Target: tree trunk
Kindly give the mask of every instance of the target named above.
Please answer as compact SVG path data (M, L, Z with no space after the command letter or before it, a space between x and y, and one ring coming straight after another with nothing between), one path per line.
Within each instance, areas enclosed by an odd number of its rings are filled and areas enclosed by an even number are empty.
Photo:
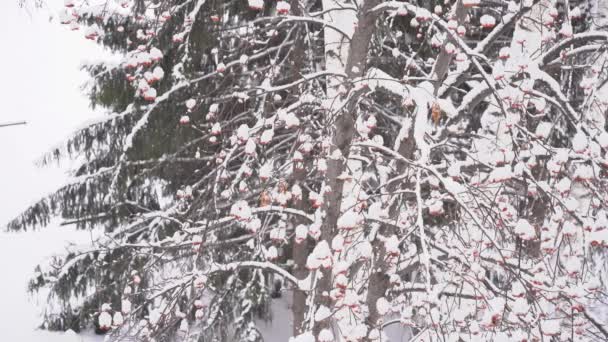
M327 12L326 19L337 26L344 27L345 32L350 32L354 29L350 43L343 37L338 37L335 31L325 30L326 43L327 68L332 71L344 71L350 80L363 75L369 46L375 27L376 14L370 13L371 9L379 4L381 0L364 0L359 10L356 17L352 13L352 9L338 9L342 5L332 0L324 0L323 5ZM335 120L331 128L332 132L332 140L331 155L337 149L342 153L342 159L329 159L327 177L330 191L325 194L324 207L326 214L321 233L321 238L331 244L331 240L335 236L337 222L340 215L343 197L344 182L338 179L345 169L355 131L355 119L354 115L357 97L353 96L346 109L336 113L327 113L336 116ZM320 270L321 276L317 283L315 304L331 307L331 302L328 295L332 287L331 270ZM340 108L337 90L338 83L334 80L328 84L328 99L333 100L338 100L333 108ZM322 329L328 327L328 323L322 322L314 326L314 333L316 337ZM335 42L339 42L335 51L331 49ZM337 59L330 55L338 55Z
M292 301L293 329L293 335L296 336L303 332L303 325L307 308L306 303L307 293L294 286ZM294 242L292 250L294 264L293 269L293 274L297 279L302 280L308 276L308 272L306 268L307 255L309 254L307 239L298 244ZM295 81L300 77L303 66L304 68L305 55L303 37L304 39L303 29L297 33L291 59L293 64L292 73L292 79ZM303 188L302 200L294 203L294 207L299 210L307 211L306 202L307 204L308 193ZM303 13L299 0L290 0L291 10L294 16L301 16ZM306 175L304 171L294 169L293 178L297 182L305 179ZM296 218L295 226L303 222L301 218Z

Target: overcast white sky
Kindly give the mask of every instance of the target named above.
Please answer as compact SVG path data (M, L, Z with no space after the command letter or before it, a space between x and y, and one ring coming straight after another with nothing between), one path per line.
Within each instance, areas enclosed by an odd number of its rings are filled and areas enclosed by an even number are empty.
M63 4L63 0L46 0L50 8L24 10L17 7L18 0L0 0L0 8L3 18L0 23L0 67L2 78L0 85L0 122L26 120L28 125L0 129L0 227L35 200L57 188L66 178L65 167L40 169L34 166L33 162L52 146L62 141L80 124L95 115L88 106L87 100L80 91L80 87L86 79L86 74L78 70L83 59L99 56L101 51L94 43L84 40L82 32L72 32L55 22L49 22L49 15ZM32 331L36 324L34 306L26 300L25 288L26 280L35 264L52 253L61 252L67 240L82 242L88 239L88 233L64 228L51 228L40 232L21 234L0 234L0 273L3 279L0 283L0 323L0 341L49 342L53 340L67 342L66 337Z
M49 23L48 19L51 12L47 9L26 11L17 6L17 0L2 0L0 4L0 10L3 14L3 19L0 23L0 44L3 52L0 57L3 79L0 85L0 122L27 120L28 125L0 129L0 158L2 165L0 172L0 222L6 221L37 197L56 188L63 178L59 169L42 170L31 167L34 160L56 143L60 142L78 125L92 116L86 99L78 89L86 79L86 74L78 69L85 56L95 56L100 50L95 44L84 39L81 32L72 32L56 23ZM49 0L49 3L62 3L62 0Z

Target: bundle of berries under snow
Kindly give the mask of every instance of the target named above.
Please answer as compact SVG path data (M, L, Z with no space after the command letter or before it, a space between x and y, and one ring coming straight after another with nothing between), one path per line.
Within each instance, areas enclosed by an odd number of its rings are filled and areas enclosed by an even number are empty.
M49 287L57 300L44 318L49 329L68 329L67 324L93 325L109 336L147 342L184 341L392 341L407 336L416 341L607 341L606 254L608 250L608 135L605 116L608 106L607 19L594 12L604 1L590 7L579 1L469 1L306 1L260 0L191 1L112 0L100 5L85 0L66 1L59 21L87 38L86 44L100 43L118 54L117 60L88 66L92 79L87 88L93 105L105 107L112 114L77 132L62 150L53 151L50 161L70 152L84 158L72 182L31 208L9 225L15 229L49 220L55 212L76 225L104 229L92 247L70 247L69 254L42 268L31 288Z

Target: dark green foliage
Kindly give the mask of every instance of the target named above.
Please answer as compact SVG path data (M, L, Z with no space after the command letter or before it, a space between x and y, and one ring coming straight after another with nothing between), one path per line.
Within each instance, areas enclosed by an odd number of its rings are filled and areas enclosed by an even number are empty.
M88 71L92 77L96 78L96 82L90 91L89 98L93 108L100 106L119 113L124 111L128 105L132 103L134 99L134 90L127 80L127 76L123 69L109 68L104 65L95 65L89 67Z
M294 38L310 33L303 24L286 25L274 38L267 39L267 32L275 27L272 19L258 19L263 15L269 15L272 8L267 5L265 14L248 10L247 1L205 1L184 44L173 43L174 35L184 31L185 18L197 1L179 7L166 22L148 22L112 15L103 19L85 14L78 21L91 25L99 25L105 34L97 42L116 53L127 54L141 46L160 48L164 57L146 70L159 66L166 72L164 78L154 86L162 100L148 102L137 95L137 82L127 79L135 71L122 65L98 63L85 66L92 78L87 89L92 107L109 111L108 117L88 125L71 136L62 147L50 151L42 160L44 164L70 157L80 157L85 160L73 172L74 180L27 210L7 226L15 230L44 226L56 215L80 228L103 227L107 238L90 250L75 251L44 269L30 284L30 290L50 289L50 302L59 305L50 306L44 319L44 327L53 330L79 330L94 326L102 303L110 303L118 311L125 287L131 284L131 272L138 271L142 278L137 294L130 298L137 310L134 317L145 318L150 302L145 297L158 290L157 280L146 277L166 275L177 270L187 274L195 262L201 268L211 259L204 253L197 255L187 247L164 248L163 242L179 233L190 239L187 229L200 221L218 219L228 215L231 203L214 193L218 174L217 154L230 146L228 140L241 124L255 124L254 112L266 109L265 116L272 116L277 108L296 102L307 86L282 91L282 102L263 101L252 91L267 75L272 58L289 59ZM216 294L209 309L210 322L205 329L205 336L222 336L224 342L235 336L242 339L251 338L257 333L250 323L257 318L269 319L268 302L272 281L265 271L242 270L233 274L216 273L210 280L209 290ZM237 243L218 247L223 250L212 261L228 263L238 260L265 261L264 256ZM215 241L237 239L248 234L242 227L226 224L218 227L210 227L202 235ZM229 63L243 55L256 56L246 67L235 64L229 73L219 75L215 73L218 62ZM314 61L323 57L322 43L313 47L314 55L305 55L301 72L316 71ZM193 319L192 305L194 293L179 292L177 305ZM290 155L292 146L284 144L269 152L263 148L259 159L264 162L276 155ZM178 320L168 321L164 330L156 332L158 341L168 341L175 332ZM247 158L240 151L226 164L227 172L237 172ZM245 179L252 188L251 193L238 195L251 202L256 202L261 190L253 179ZM197 193L192 199L181 201L175 195L177 191L195 185ZM222 24L212 23L211 14L227 14L240 20ZM209 131L214 122L221 122L222 132L215 143L211 141ZM276 81L277 85L290 83L294 76L284 68ZM138 41L137 30L155 30L156 34L147 41ZM303 105L297 112L304 119L315 112L314 105ZM216 121L206 117L213 102L220 105ZM184 0L176 0L161 4L157 12L183 4ZM190 98L196 99L197 105L190 113L184 104ZM179 125L181 115L189 115L191 125ZM276 136L287 136L292 132L277 126ZM173 220L159 218L169 208ZM143 1L138 1L134 13L143 11ZM234 96L238 91L251 97L242 100ZM272 187L278 179L273 179L263 187ZM213 56L213 48L218 48L217 62ZM305 132L318 135L311 126ZM289 43L279 48L286 36ZM310 180L318 188L317 179Z

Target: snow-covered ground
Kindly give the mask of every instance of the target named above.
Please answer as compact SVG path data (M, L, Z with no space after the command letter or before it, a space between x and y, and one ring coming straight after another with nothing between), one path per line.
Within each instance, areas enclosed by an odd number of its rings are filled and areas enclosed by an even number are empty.
M49 14L62 5L64 0L45 1L49 7L38 9L20 9L17 0L0 1L0 12L4 15L0 25L0 45L4 47L0 59L3 78L0 84L0 122L27 121L27 126L0 128L0 158L2 166L0 170L0 227L31 203L57 187L66 179L65 170L68 165L41 169L34 166L34 161L52 146L61 141L77 126L94 115L88 107L88 102L79 89L87 75L78 69L84 56L99 56L99 48L96 44L88 42L78 33L71 32L54 21L49 23ZM26 293L26 283L36 264L51 254L62 252L67 241L86 242L89 238L88 232L77 232L72 229L55 227L36 232L0 234L0 290L2 341L45 342L60 342L80 341L80 338L70 338L61 334L35 330L38 320L36 305ZM98 341L99 337L84 336L84 341Z
M291 337L293 332L291 307L293 292L290 290L285 290L280 298L272 300L271 305L272 319L269 321L256 320L256 327L264 338L264 341L277 342L287 341ZM405 342L410 340L411 336L410 330L407 328L404 329L400 324L391 324L384 331L392 342ZM388 322L399 317L387 318Z

